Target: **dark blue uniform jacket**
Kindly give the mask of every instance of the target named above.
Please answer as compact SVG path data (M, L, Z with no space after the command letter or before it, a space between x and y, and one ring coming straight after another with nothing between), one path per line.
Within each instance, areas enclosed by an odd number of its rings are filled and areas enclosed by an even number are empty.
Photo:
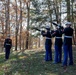
M40 33L44 36L42 37L46 37L46 40L45 45L51 45L52 43L51 39L52 35L51 37L51 32L49 30L45 33L46 32L42 32Z
M63 42L62 41L62 31L60 30L56 30L52 36L55 37L55 45L62 46Z
M72 38L69 38L73 36L73 29L70 27L66 27L68 28L65 28L63 32L64 34L64 45L72 45ZM68 36L70 37L65 37Z
M8 38L6 40L5 38L4 47L10 49L12 46L12 40Z

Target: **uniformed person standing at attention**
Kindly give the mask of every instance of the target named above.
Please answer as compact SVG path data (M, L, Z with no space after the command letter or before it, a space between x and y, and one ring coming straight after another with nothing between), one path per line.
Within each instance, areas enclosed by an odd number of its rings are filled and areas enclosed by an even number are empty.
M59 26L56 26L56 29L52 35L54 38L55 36L55 49L54 62L53 61L54 64L61 63L62 59L62 43L63 45L62 38L62 32Z
M67 22L66 25L66 27L63 32L64 33L64 37L63 50L64 54L63 61L63 67L66 67L68 63L68 55L69 57L69 65L73 65L73 58L72 45L72 40L73 32L73 28L71 28L71 22Z
M51 48L52 44L51 37L50 26L47 25L46 28L46 32L42 31L41 34L44 36L42 37L46 37L45 46L46 53L45 56L45 61L52 61L52 52Z
M7 37L4 42L5 54L5 60L8 60L9 59L10 51L10 50L12 46L12 40L10 39L10 35L7 35Z

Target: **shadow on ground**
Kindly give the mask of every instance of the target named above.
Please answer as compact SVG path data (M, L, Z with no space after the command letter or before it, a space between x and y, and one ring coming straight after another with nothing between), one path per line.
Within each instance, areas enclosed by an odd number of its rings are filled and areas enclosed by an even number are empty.
M68 66L67 70L65 73L62 67L61 68L61 64L53 64L53 61L51 61L45 62L44 59L45 55L45 51L43 50L39 51L41 50L37 51L39 50L35 51L37 50L31 50L23 52L21 52L11 53L10 58L8 61L4 61L3 57L5 57L1 55L0 58L0 64L1 68L0 71L0 75L4 75L2 74L9 75L76 75L76 55L75 57L76 54L75 47L73 51L74 55L74 65L72 66ZM53 54L54 56L54 53Z

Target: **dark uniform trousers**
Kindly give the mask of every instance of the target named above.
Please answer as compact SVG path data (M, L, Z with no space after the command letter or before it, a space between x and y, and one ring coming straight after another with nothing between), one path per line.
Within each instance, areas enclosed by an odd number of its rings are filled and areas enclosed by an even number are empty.
M65 45L63 46L64 54L63 65L67 66L68 57L69 55L69 65L73 65L73 59L72 46L70 45Z
M9 47L8 49L7 47L5 50L5 59L9 59L10 51Z
M62 59L61 61L62 57L62 46L55 45L55 54L54 59L54 63L61 63Z
M51 39L48 39L46 38L45 48L46 52L45 57L45 61L52 61L52 54L51 45L50 41L51 43ZM49 41L49 45L48 43Z

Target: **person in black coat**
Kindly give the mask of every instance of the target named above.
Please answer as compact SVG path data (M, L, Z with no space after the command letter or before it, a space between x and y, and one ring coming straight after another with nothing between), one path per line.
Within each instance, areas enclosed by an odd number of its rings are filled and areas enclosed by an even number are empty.
M68 63L68 56L69 58L69 65L73 65L73 57L72 46L72 42L73 32L73 28L71 26L71 22L67 22L66 24L66 28L63 30L64 36L63 51L64 53L63 61L62 65L63 64L62 66L66 67Z
M40 33L44 36L42 37L46 37L45 46L46 53L45 56L45 61L52 61L52 48L51 50L52 45L51 36L52 38L50 30L50 26L46 26L46 31L47 32L43 31Z
M62 38L62 32L60 28L58 27L60 26L56 26L56 29L52 35L54 38L55 36L55 51L54 60L54 64L61 63L62 59L62 43L63 45Z
M10 35L8 35L4 42L5 53L5 57L6 61L8 58L9 60L10 50L12 46L12 40L10 39Z

